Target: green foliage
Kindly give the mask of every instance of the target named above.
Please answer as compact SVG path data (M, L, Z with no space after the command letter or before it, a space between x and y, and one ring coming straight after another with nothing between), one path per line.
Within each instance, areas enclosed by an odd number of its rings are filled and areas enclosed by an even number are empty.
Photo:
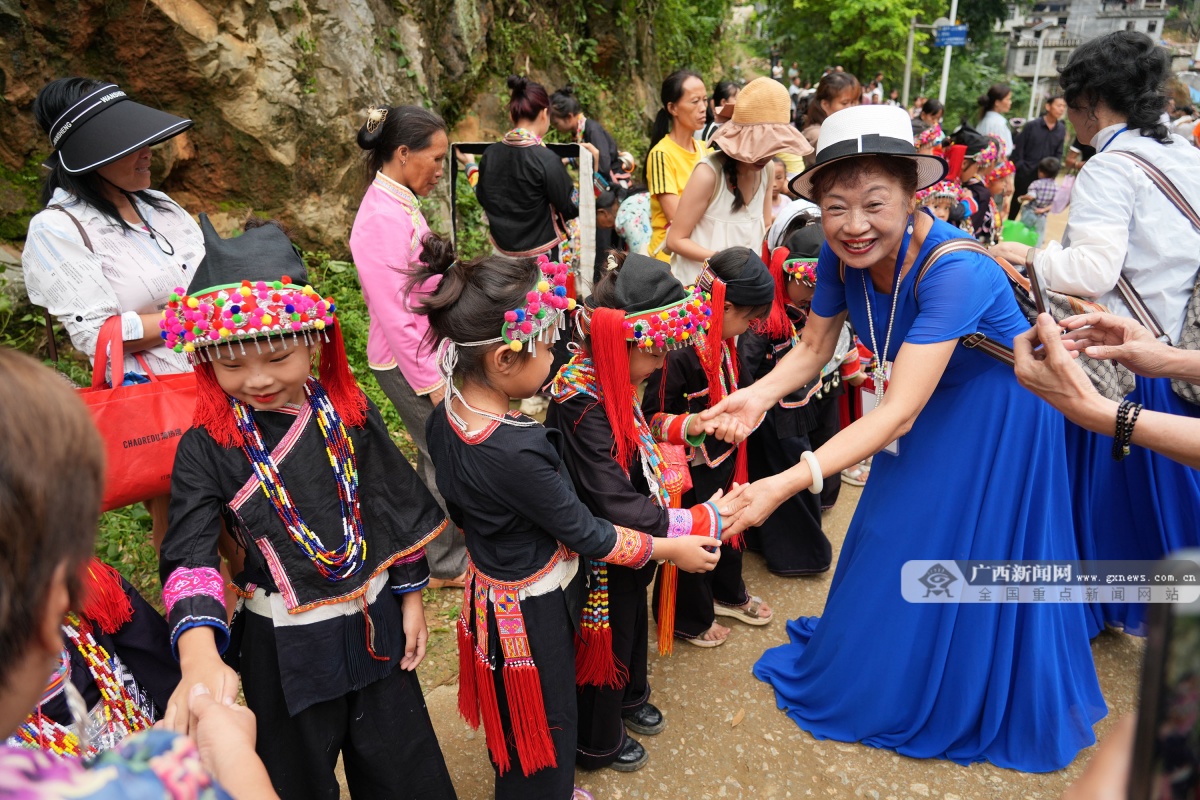
M684 66L703 74L709 74L719 59L723 23L728 17L733 3L728 0L658 0L649 3L652 9L655 39L654 44L660 72L665 75Z
M483 218L483 212L472 189L466 179L465 174L460 173L458 178L456 210L457 214L456 239L456 252L460 259L469 260L487 255L492 252L492 247L488 234L488 227Z
M918 23L927 24L948 14L948 5L942 0L768 0L767 18L772 40L782 50L784 62L798 61L802 74L815 81L826 65L841 65L865 83L877 72L883 71L890 86L899 86L904 70L909 22L915 14ZM991 28L995 21L1004 17L1008 11L1002 0L965 0L959 4L959 21L970 25L972 44L965 48L956 48L955 59L974 46L984 46L992 39ZM920 74L927 70L934 80L939 75L943 49L932 47L931 32L918 29L915 41L914 88L920 85Z
M965 48L955 48L947 87L946 108L943 126L948 132L956 128L962 119L973 125L978 121L978 98L994 83L1007 83L1013 88L1013 99L1010 116L1024 117L1028 109L1030 85L1024 81L1008 76L1005 71L1005 43L998 36L980 44L973 43ZM937 48L937 65L930 64L931 58L923 62L928 71L927 96L936 97L940 88L941 65L941 49ZM920 86L920 80L914 80L914 87Z

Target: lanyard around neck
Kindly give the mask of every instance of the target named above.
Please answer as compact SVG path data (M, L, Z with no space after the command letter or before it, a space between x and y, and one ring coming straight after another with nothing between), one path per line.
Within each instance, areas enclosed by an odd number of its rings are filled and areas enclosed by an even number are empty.
M907 221L904 235L899 249L891 295L891 304L883 351L879 351L867 283L867 274L869 270L865 269L860 272L866 305L872 351L875 355L875 367L873 375L877 400L882 401L886 372L883 364L887 361L901 281L901 274L914 228L914 218L911 214Z
M1115 139L1128 130L1128 125L1123 126L1111 136L1108 140L1097 152L1100 153L1104 152L1112 143Z

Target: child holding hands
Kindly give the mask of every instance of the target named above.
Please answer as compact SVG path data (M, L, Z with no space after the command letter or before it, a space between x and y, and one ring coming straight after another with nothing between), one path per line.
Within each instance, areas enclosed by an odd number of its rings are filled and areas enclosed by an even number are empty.
M447 524L436 503L394 444L380 414L359 389L347 365L334 302L308 287L305 265L281 228L268 224L222 240L202 214L206 253L187 291L177 290L164 312L163 337L170 348L188 354L195 366L198 389L194 426L181 439L173 471L170 522L159 560L166 610L183 677L166 710L167 726L186 732L196 725L186 703L200 684L227 702L237 694L239 669L247 704L258 716L258 752L278 793L284 798L337 798L341 792L334 770L340 753L352 797L454 798L454 793L414 670L424 655L426 632L420 593L429 576L421 547ZM246 568L233 579L241 600L231 625L226 625L217 544L222 520L247 553ZM311 374L313 357L319 357L319 378Z

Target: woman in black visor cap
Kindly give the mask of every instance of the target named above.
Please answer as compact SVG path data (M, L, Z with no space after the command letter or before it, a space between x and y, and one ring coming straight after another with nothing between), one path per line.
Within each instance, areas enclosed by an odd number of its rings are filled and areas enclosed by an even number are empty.
M112 384L143 381L147 370L161 375L191 371L186 356L164 347L159 324L161 310L176 287L186 287L204 254L202 233L191 216L165 194L150 190L150 148L192 127L191 121L136 103L114 84L82 78L61 78L41 89L31 110L54 150L44 165L48 170L41 197L47 207L31 220L21 262L30 301L47 309L65 329L73 345L94 361L102 326L110 319L119 318L126 362L111 367ZM165 530L165 497L147 503L155 519L154 540L157 547Z

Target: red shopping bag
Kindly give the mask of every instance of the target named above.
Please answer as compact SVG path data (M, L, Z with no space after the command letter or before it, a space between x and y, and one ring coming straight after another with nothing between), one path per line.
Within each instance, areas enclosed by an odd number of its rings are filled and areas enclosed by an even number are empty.
M106 453L106 478L102 509L106 511L169 493L171 472L179 438L191 426L196 398L196 383L193 373L156 376L139 357L149 383L122 386L124 356L120 317L113 316L104 323L98 339L91 387L77 390L89 408L105 443ZM109 388L105 380L106 366L111 363L115 387Z

